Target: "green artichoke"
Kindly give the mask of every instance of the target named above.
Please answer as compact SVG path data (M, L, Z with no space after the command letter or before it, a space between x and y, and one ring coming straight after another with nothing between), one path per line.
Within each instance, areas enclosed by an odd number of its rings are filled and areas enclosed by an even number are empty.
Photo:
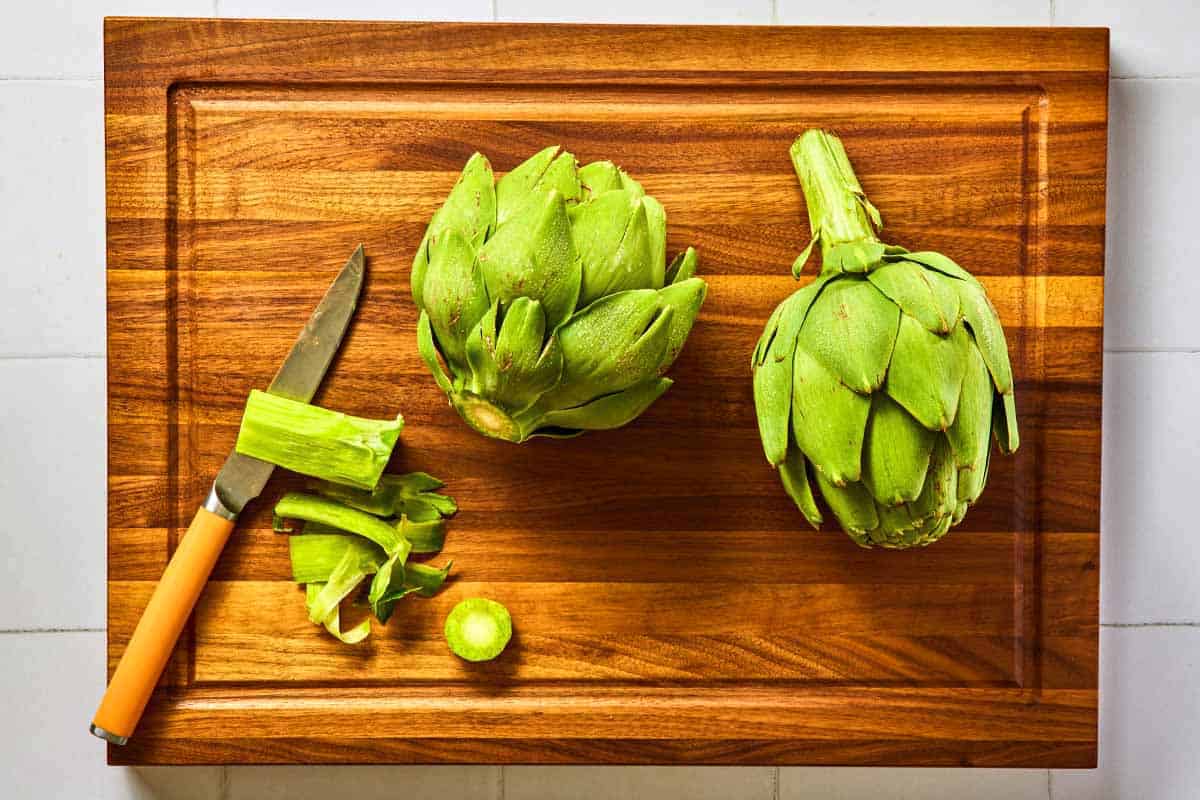
M680 352L706 295L706 282L693 276L698 261L691 247L667 265L665 209L634 180L608 161L579 167L571 154L550 146L495 181L487 158L473 154L442 207L434 214L412 264L411 287L420 314L418 332L419 352L456 410L475 430L492 437L520 443L532 435L571 436L583 431L616 428L636 418L672 385L664 375Z
M814 528L823 521L813 492L813 483L844 530L861 546L899 548L926 545L944 536L979 498L987 479L992 434L1005 454L1019 447L1012 374L1003 329L982 285L971 275L941 253L913 252L882 242L875 233L883 227L877 210L866 198L838 137L811 129L793 143L791 157L805 195L813 240L792 266L797 278L817 240L822 247L821 275L781 303L769 319L753 356L754 394L760 434L767 460L778 468L785 490Z

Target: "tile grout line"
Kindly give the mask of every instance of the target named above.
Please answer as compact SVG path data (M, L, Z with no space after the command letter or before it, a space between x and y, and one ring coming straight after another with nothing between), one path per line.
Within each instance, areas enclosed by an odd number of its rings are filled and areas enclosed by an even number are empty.
M1056 13L1056 0L1048 0L1049 8L1049 25L1053 27L1056 23L1055 21Z
M1046 773L1046 780L1047 800L1053 800L1053 774L1051 770L1047 768Z
M505 765L501 764L498 769L497 784L497 800L505 800L506 796L506 769Z
M780 800L780 784L781 768L777 766L772 769L772 792L771 794L772 800Z
M94 360L107 358L105 353L47 353L43 354L35 353L0 353L0 361L9 360L13 361L26 360L32 361L53 360Z
M217 800L230 800L231 794L230 767L227 765L222 765L218 786Z
M1149 622L1117 623L1108 623L1102 622L1098 624L1102 628L1113 628L1117 629L1132 628L1170 628L1174 627L1183 628L1200 628L1200 621L1153 621Z
M63 627L59 628L39 628L17 629L0 629L0 635L20 635L43 634L76 633L90 633L105 632L107 628L101 627Z
M771 5L771 25L779 25L778 0L771 0L770 7Z

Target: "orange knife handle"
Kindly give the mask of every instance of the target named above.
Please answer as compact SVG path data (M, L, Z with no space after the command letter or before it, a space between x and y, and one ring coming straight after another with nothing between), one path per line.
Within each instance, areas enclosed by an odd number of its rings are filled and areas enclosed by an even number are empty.
M91 730L95 735L117 744L124 744L132 734L159 679L182 631L234 526L234 520L200 507L166 568L129 641L92 722Z

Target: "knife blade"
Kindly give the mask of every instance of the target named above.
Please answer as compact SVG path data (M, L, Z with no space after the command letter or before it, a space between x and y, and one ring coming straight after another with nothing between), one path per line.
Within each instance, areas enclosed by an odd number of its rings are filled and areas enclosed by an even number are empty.
M355 310L365 273L363 248L360 244L349 259L311 315L266 391L300 402L308 402L315 393L336 353ZM235 517L242 511L247 503L261 493L274 469L274 465L239 453L235 450L230 453L214 481L213 492L223 507Z
M197 511L185 535L180 540L129 641L90 726L90 732L112 744L125 745L137 725L175 645L245 504L260 494L275 467L270 463L238 454L235 447L218 473L206 502ZM301 403L311 400L337 352L356 307L365 273L364 249L359 245L316 307L267 390Z

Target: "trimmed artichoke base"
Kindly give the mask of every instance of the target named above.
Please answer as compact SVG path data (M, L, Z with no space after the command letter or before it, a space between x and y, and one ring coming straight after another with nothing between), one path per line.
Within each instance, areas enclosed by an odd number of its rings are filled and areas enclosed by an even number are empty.
M451 403L462 418L478 432L489 437L520 444L527 437L518 424L502 409L483 398L470 392L450 395Z

